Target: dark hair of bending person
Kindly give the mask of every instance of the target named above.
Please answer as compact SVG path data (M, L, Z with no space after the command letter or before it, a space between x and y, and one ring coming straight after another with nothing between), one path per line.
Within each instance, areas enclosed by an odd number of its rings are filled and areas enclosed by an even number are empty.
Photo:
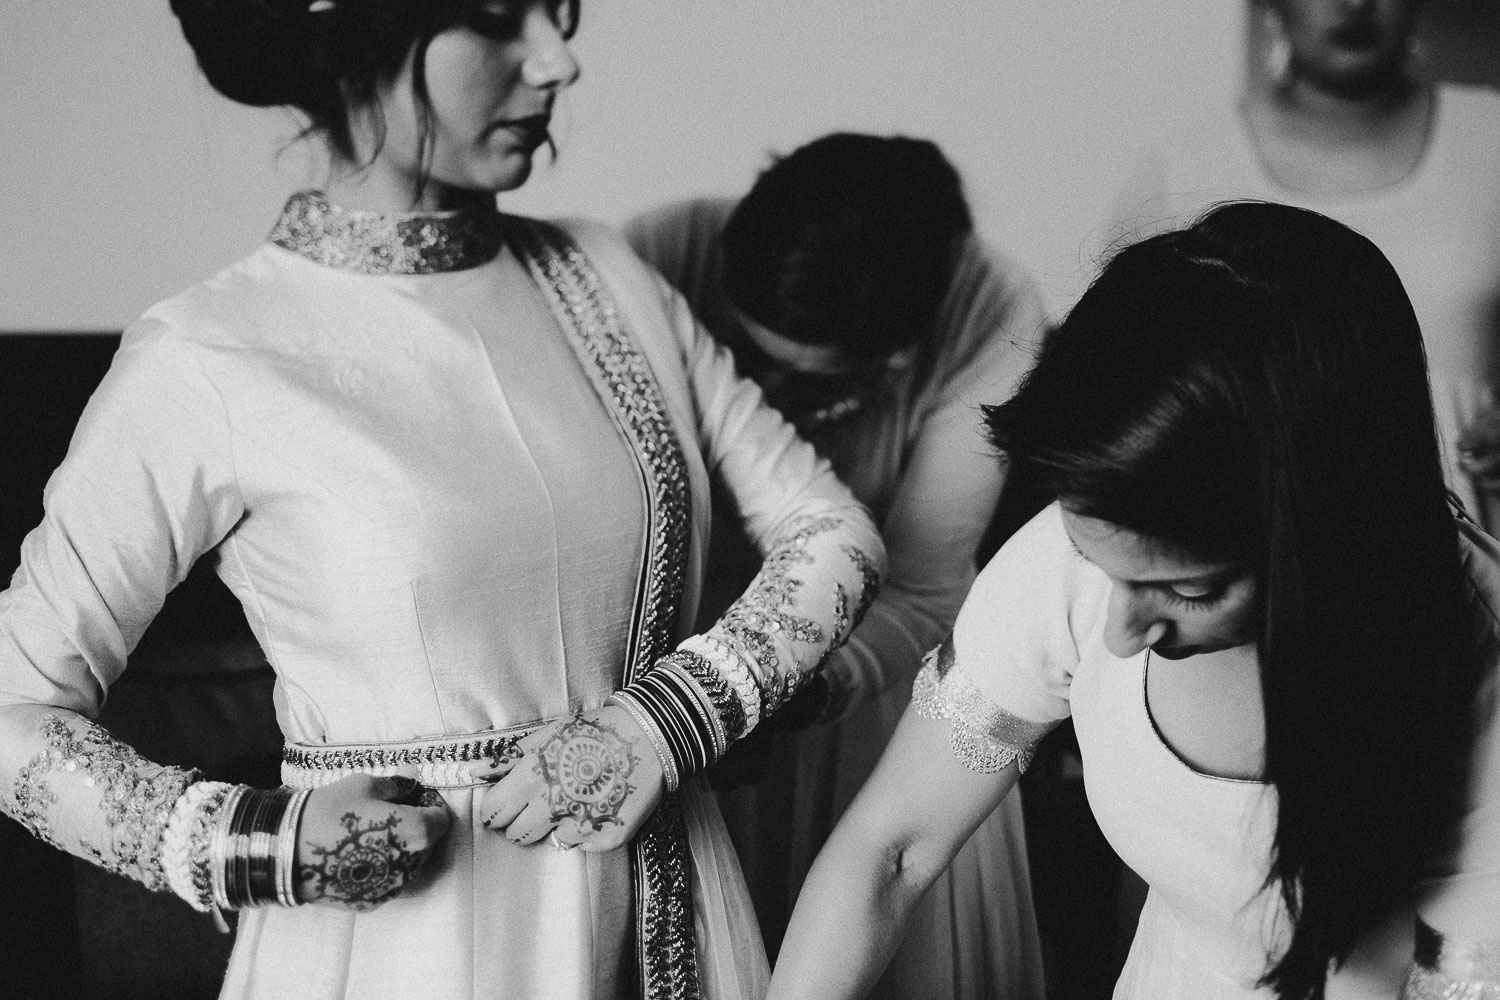
M808 143L769 166L733 211L723 231L725 292L746 317L792 341L840 349L852 357L878 361L932 339L938 308L949 288L954 263L973 225L958 173L933 142L914 138L835 133Z

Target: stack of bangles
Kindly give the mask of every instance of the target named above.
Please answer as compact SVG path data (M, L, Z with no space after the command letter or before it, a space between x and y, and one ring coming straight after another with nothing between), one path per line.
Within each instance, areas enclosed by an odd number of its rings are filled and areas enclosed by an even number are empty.
M645 732L655 748L662 765L667 791L677 791L682 780L712 765L746 730L746 711L738 695L715 666L702 654L682 649L660 658L650 670L608 700L626 710Z
M215 782L198 782L187 789L177 802L162 837L162 863L171 889L196 909L205 912L274 904L297 906L294 868L299 821L310 790L264 790Z

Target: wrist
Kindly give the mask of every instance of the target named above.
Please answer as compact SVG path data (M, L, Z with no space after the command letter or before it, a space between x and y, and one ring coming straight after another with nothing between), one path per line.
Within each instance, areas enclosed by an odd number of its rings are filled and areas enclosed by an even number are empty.
M612 695L605 703L620 708L633 719L655 751L662 770L664 784L667 792L675 792L681 782L671 747L660 728L627 688Z
M610 699L631 713L654 746L662 762L668 790L676 790L682 780L709 767L724 754L731 742L745 733L746 720L741 701L735 691L708 659L692 650L681 649L660 658L652 668Z
M206 912L272 904L296 905L294 869L298 826L309 791L285 788L262 790L216 782L196 782L177 799L163 836L163 865L171 889L195 909Z

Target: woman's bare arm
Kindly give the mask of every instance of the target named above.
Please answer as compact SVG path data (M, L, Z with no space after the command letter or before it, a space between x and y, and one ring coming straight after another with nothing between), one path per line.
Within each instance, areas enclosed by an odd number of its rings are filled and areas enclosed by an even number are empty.
M1015 784L1020 773L1014 760L993 774L974 771L955 755L950 744L951 723L907 711L869 781L848 809L816 861L799 897L773 976L768 1000L858 998L878 979L916 903L972 833Z

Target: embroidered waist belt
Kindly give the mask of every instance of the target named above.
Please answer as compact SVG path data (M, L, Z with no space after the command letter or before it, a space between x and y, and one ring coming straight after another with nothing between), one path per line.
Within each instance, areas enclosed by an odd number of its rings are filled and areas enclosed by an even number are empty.
M284 785L300 789L322 787L355 772L382 775L402 774L416 779L428 788L455 788L484 784L482 772L522 757L518 743L547 724L540 721L500 730L494 730L463 736L447 736L397 742L329 744L286 743L282 753L281 775Z

